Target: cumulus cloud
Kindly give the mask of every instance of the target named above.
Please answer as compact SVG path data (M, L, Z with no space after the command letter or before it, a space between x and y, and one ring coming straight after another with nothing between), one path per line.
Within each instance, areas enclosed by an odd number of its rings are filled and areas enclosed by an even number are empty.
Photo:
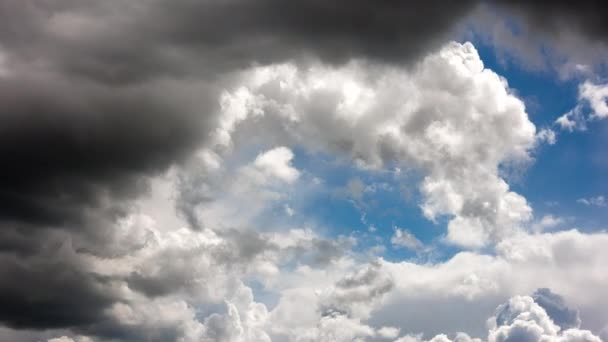
M426 176L419 187L425 199L421 207L425 216L433 220L442 215L451 215L447 239L457 244L478 247L503 236L531 217L531 210L524 198L511 191L497 171L504 163L524 163L529 161L528 150L534 145L535 127L528 119L523 103L510 92L505 80L484 67L473 45L451 43L438 52L427 57L410 72L389 67L374 67L361 62L334 69L318 65L306 69L290 64L253 69L245 74L239 86L223 96L232 111L236 105L245 115L231 130L236 142L256 131L275 129L280 140L302 145L314 150L325 149L347 155L364 168L381 168L392 163L425 171Z
M271 177L274 177L288 183L291 183L299 177L299 171L291 166L291 162L294 156L290 149L283 147L277 147L277 148L267 151L257 156L254 162L254 166L267 175Z
M547 289L539 289L533 297L527 296L515 296L496 308L495 315L488 319L489 330L487 338L488 342L524 341L531 342L551 341L570 342L601 342L600 338L589 331L579 329L580 321L572 322L573 318L579 319L571 315L572 311L562 307L556 308L555 303L559 306L563 305L561 298ZM455 333L453 339L445 334L439 334L432 338L427 340L423 338L422 334L414 335L404 335L394 342L482 342L480 338L472 338L467 333ZM560 321L567 325L563 327L555 324L554 319L565 319L571 322ZM550 316L546 310L551 310L555 314ZM568 326L569 323L575 323L575 326ZM562 316L566 312L568 318Z
M495 319L490 318L491 326L488 338L489 342L508 341L560 341L601 342L600 338L596 336L587 330L581 330L577 328L573 328L561 330L560 326L556 325L547 313L532 297L526 296L517 296L512 298L506 303L497 308Z
M550 288L564 297L571 306L580 308L580 317L587 328L597 332L603 328L608 317L600 308L605 301L603 290L606 278L603 274L603 264L601 260L605 257L602 245L606 240L606 234L585 234L575 231L568 231L528 235L514 236L498 244L495 256L466 252L459 253L445 262L427 265L420 265L413 262L382 262L383 267L394 278L395 288L384 297L383 306L376 308L369 323L399 327L403 333L415 334L424 333L427 337L442 333L451 334L464 331L472 336L484 336L487 332L484 322L494 308L509 296L535 292L539 286ZM581 285L587 289L586 294L579 291ZM442 322L443 329L437 329L437 322ZM556 315L555 322L560 321Z

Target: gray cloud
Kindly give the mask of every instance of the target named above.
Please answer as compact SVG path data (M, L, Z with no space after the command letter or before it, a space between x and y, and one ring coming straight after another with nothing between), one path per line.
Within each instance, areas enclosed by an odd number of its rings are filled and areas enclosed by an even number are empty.
M208 74L257 62L262 63L297 57L303 53L310 53L332 62L340 62L358 56L401 62L416 57L447 35L454 24L477 3L469 0L454 4L436 0L407 2L389 1L380 3L366 0L325 2L321 1L293 1L288 4L277 0L248 1L244 0L216 1L196 1L188 0L172 1L158 0L136 3L114 0L105 2L57 0L42 2L4 2L0 42L15 54L32 59L38 56L50 59L61 70L79 75L113 83L150 79L165 74L179 75Z
M608 25L604 19L608 12L608 8L603 1L595 0L586 0L574 2L565 0L552 1L548 2L539 2L520 0L500 0L496 2L500 5L506 6L516 13L523 16L532 25L544 31L554 34L558 34L561 32L570 31L578 33L593 41L607 42L608 36Z

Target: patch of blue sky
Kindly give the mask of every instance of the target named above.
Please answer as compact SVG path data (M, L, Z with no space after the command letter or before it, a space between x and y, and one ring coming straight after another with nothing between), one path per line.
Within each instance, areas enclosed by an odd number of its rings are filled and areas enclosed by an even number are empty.
M319 179L321 191L313 191L307 200L293 204L298 216L305 218L313 218L323 235L334 238L341 236L351 236L356 238L358 243L353 251L363 252L374 250L380 255L389 260L400 260L417 258L439 260L447 259L459 249L448 246L441 246L440 250L436 248L445 234L448 217L441 217L433 222L424 217L419 206L422 201L417 188L422 175L410 170L397 173L390 169L382 171L367 170L354 166L351 162L336 160L335 156L316 153L312 154L295 148L294 166ZM397 228L408 230L424 245L419 251L391 244L391 238Z

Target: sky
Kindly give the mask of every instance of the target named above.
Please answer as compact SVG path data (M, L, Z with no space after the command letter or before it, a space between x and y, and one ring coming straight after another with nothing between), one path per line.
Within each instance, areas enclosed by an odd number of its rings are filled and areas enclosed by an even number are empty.
M608 10L599 0L536 2L513 0L415 1L328 0L0 0L0 341L21 342L318 342L608 342L608 151Z

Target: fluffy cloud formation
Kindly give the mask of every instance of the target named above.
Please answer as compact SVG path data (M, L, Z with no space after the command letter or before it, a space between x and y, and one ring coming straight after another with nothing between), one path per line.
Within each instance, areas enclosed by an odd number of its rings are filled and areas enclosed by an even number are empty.
M577 329L578 327L568 329L562 331L554 322L544 309L531 297L525 296L517 296L512 298L505 304L499 307L496 312L496 317L490 319L491 327L488 338L488 342L525 341L549 341L572 342L601 342L600 338L592 334L590 331Z
M233 134L237 144L246 136L258 136L252 133L274 129L279 140L308 147L313 150L328 150L347 155L365 168L380 168L392 164L421 170L426 174L419 188L425 199L421 207L426 217L433 220L442 215L452 216L448 229L448 240L459 245L479 247L490 241L497 241L531 217L531 209L523 197L511 191L499 174L499 167L505 163L525 163L529 160L528 151L535 143L535 127L528 119L523 103L510 92L505 80L484 67L474 47L470 44L451 43L438 52L427 57L410 72L389 67L374 67L361 62L334 69L316 65L306 68L290 64L255 69L245 74L240 85L233 91L223 95L223 108L230 113L238 112L240 119L224 130Z
M290 149L284 147L277 147L277 148L267 151L257 157L254 163L255 167L261 170L265 174L272 177L275 177L285 182L290 183L294 182L299 177L299 173L297 169L293 168L290 164L294 156Z

